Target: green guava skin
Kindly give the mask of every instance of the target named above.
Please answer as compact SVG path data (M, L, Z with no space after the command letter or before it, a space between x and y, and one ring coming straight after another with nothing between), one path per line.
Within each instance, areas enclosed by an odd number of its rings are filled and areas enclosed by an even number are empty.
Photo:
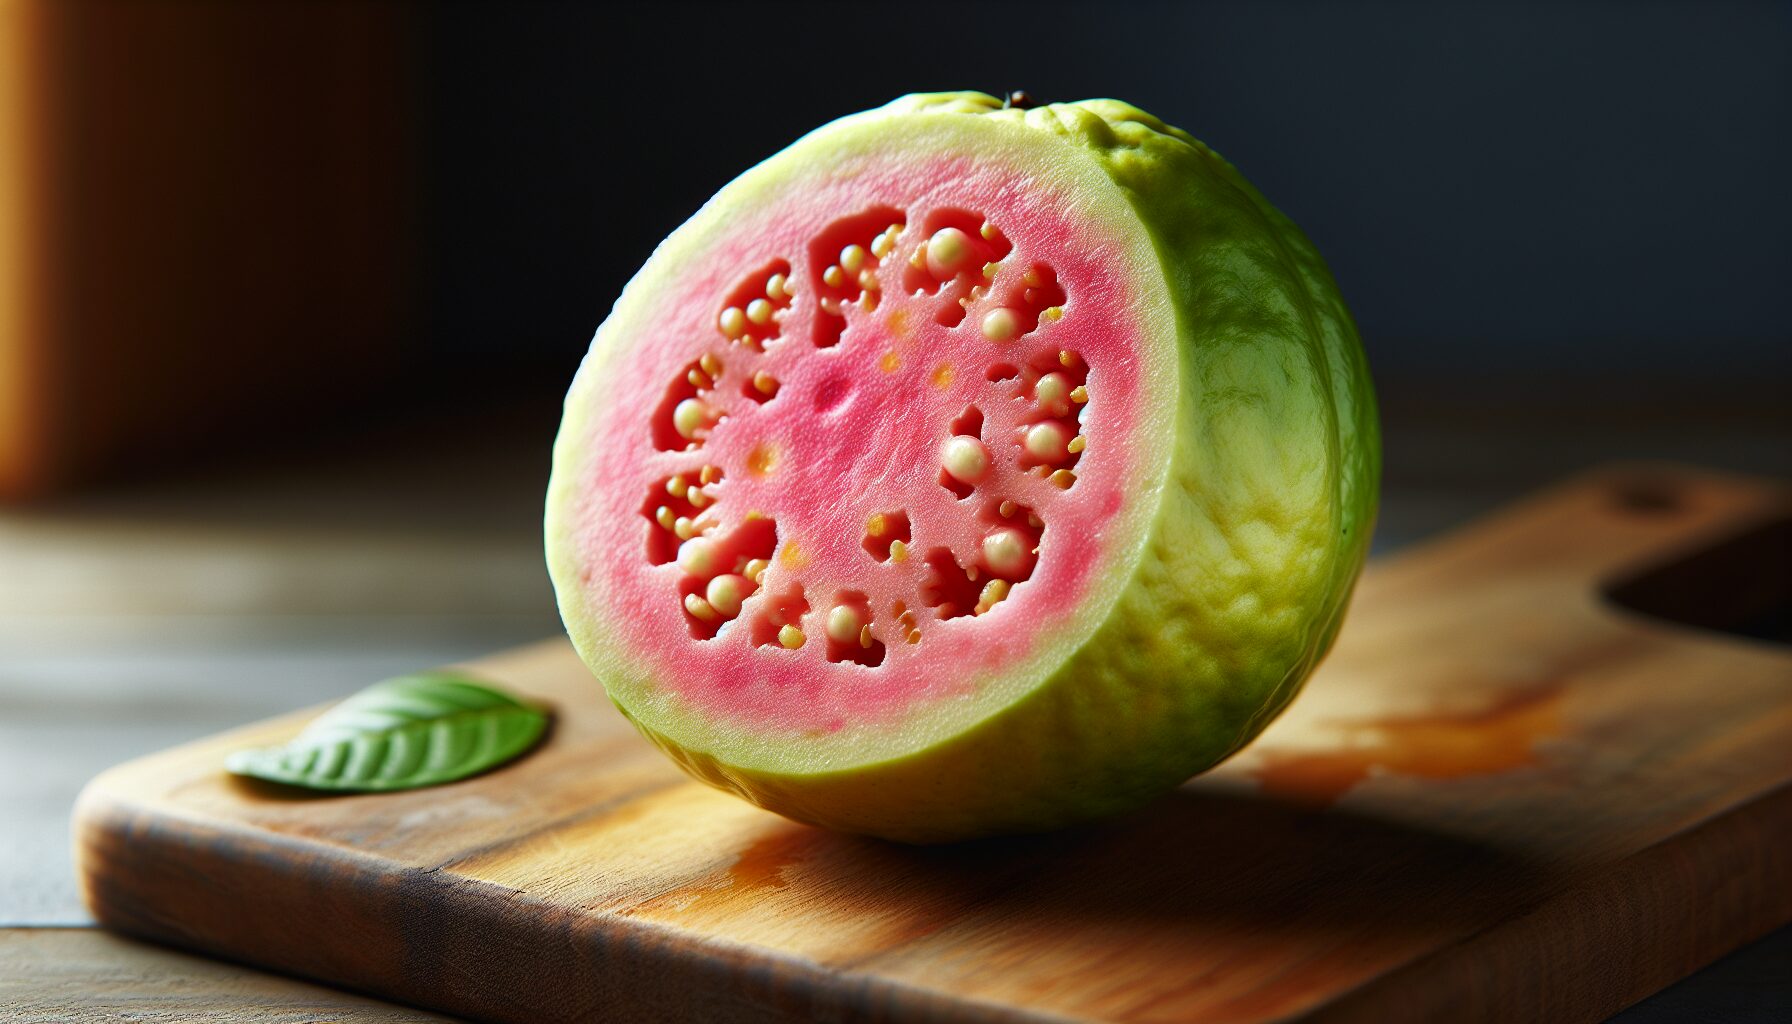
M922 844L1054 829L1137 808L1221 761L1253 739L1294 697L1337 636L1373 530L1380 463L1379 431L1370 376L1356 327L1321 257L1307 238L1218 155L1191 136L1123 102L1101 99L1018 110L977 92L909 96L818 130L873 124L896 133L924 118L972 118L992 132L1037 131L1095 163L1124 197L1149 238L1174 316L1179 368L1172 450L1162 453L1167 480L1123 587L1087 640L1020 698L957 734L906 755L837 771L793 772L747 766L680 742L619 705L645 734L693 776L787 817L830 828ZM548 549L569 631L591 664L601 628L570 589L577 579L564 539L570 529L550 497ZM766 163L805 158L802 140ZM571 465L570 454L556 450L556 477Z

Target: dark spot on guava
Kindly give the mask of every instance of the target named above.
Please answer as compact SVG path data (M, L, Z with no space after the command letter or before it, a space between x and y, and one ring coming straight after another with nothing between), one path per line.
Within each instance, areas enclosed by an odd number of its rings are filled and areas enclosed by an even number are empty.
M821 382L817 387L814 394L814 408L817 413L827 413L836 411L848 403L852 395L853 383L845 375L836 375Z

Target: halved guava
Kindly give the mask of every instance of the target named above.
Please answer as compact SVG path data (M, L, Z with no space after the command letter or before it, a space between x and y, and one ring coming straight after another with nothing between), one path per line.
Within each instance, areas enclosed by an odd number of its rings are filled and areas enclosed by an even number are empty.
M914 95L822 127L733 181L655 251L600 328L567 398L547 503L546 548L563 618L577 649L623 713L692 775L795 820L919 843L1051 828L1132 808L1221 760L1250 740L1294 695L1335 636L1367 546L1376 500L1379 444L1369 376L1353 322L1313 245L1223 160L1195 139L1126 104L1106 99L1019 110L981 93Z

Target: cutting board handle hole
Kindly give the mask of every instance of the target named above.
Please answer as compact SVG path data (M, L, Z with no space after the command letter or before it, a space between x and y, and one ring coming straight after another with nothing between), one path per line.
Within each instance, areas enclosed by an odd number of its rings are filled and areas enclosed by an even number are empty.
M1782 510L1771 516L1617 579L1602 588L1604 598L1629 611L1684 626L1792 646L1792 512Z

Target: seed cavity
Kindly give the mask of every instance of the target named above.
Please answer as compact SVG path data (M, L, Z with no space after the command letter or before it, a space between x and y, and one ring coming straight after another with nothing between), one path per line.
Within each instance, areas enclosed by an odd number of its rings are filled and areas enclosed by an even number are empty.
M901 509L873 514L867 521L862 546L877 561L894 561L895 547L902 544L904 552L912 536L909 514Z
M939 296L935 309L935 321L952 328L964 320L968 307L981 299L988 289L988 280L1013 246L980 215L962 209L944 208L931 211L923 221L923 241L918 244L902 270L902 287L910 294Z
M949 434L941 449L941 464L939 483L961 500L970 496L976 485L988 476L992 466L992 454L980 437L984 421L984 413L975 405L969 407L949 425Z
M711 353L707 353L699 359L683 367L669 386L650 420L651 439L655 448L664 451L692 450L701 447L711 431L728 413L716 400L717 389L725 371L723 360Z
M812 281L817 297L819 313L816 317L812 342L818 347L830 347L839 344L853 310L871 314L878 305L884 285L879 269L884 259L894 252L906 224L906 215L893 207L877 207L834 222L817 235L809 246Z
M1074 468L1089 445L1081 423L1088 399L1087 365L1076 351L1065 349L1040 354L1025 370L1012 396L1026 404L1014 437L1019 450L1018 465L1024 471L1034 473L1061 489L1068 489L1077 481Z
M944 620L974 614L982 589L971 574L974 570L961 566L949 548L938 547L930 550L924 558L925 572L920 589L923 602L934 611L937 618Z
M751 516L726 533L711 523L678 544L675 561L682 575L677 588L691 634L698 639L711 639L742 612L743 603L758 590L758 575L747 571L756 560L762 565L778 544L776 522L765 516Z
M837 594L825 617L825 633L827 640L826 659L831 662L852 662L871 668L881 664L885 655L885 645L876 636L873 630L873 616L867 595L858 591L843 591Z
M755 402L762 404L777 396L780 386L779 380L767 371L759 370L743 383L740 390L743 396Z
M1009 498L985 507L983 519L990 525L980 544L975 566L982 569L985 574L1008 585L990 591L987 586L982 597L989 598L990 607L1007 597L1012 587L1030 578L1037 562L1037 555L1044 531L1044 522L1034 510Z
M779 258L745 276L725 297L716 322L718 331L728 341L758 351L781 336L783 315L792 305L795 295L789 285L790 263Z
M810 608L800 583L794 583L774 591L765 591L760 599L760 608L752 615L750 639L756 647L777 646L792 650L799 649L806 640L801 624L803 617L809 613ZM787 638L795 643L785 642Z
M1000 295L994 307L984 314L981 321L981 333L986 340L998 344L1008 344L1038 329L1042 322L1054 322L1062 318L1066 295L1057 281L1055 271L1044 263L1034 263L1020 275L1019 280L1008 285ZM973 294L967 297L972 302L981 297Z
M674 474L649 487L640 511L649 522L646 555L650 565L662 565L674 561L683 542L716 525L700 511L714 502L720 493L721 473L715 466L705 466L698 472Z

